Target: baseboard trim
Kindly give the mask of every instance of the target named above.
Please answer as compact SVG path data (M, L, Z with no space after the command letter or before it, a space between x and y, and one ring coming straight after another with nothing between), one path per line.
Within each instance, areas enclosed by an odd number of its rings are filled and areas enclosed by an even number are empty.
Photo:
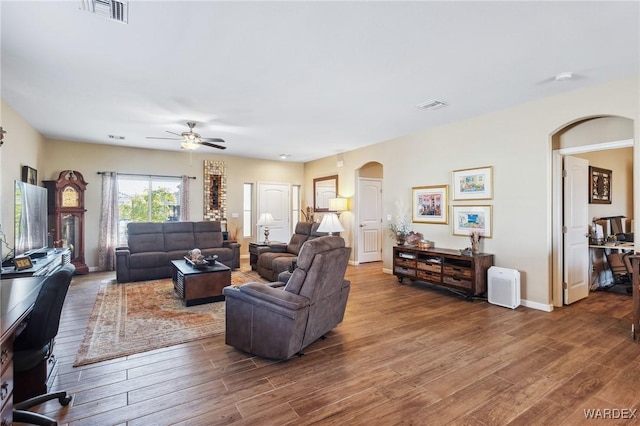
M554 308L552 304L545 304L537 302L530 301L525 299L521 299L521 304L522 306L530 308L547 312L551 312Z

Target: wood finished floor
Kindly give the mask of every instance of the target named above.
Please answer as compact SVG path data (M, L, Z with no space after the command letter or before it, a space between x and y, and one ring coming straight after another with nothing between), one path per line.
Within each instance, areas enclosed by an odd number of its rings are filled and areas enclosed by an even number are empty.
M571 306L548 313L522 307L513 311L481 301L468 302L450 293L419 284L399 285L395 277L382 273L381 263L350 266L347 275L353 284L344 321L324 339L307 348L306 355L283 362L274 362L245 354L225 345L222 336L77 368L72 367L101 281L111 275L100 273L74 277L65 305L55 352L60 362L53 389L65 389L74 395L70 407L60 408L56 400L42 405L40 411L55 417L60 424L79 425L254 425L395 425L449 424L462 425L526 425L639 424L637 412L634 419L586 420L583 409L640 409L640 346L630 341L631 297L599 291Z

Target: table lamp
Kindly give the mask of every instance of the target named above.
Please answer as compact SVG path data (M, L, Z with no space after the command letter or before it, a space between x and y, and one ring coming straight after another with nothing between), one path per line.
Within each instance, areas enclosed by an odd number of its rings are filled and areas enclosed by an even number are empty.
M319 232L326 232L330 235L333 235L334 231L338 233L344 231L344 229L336 213L324 213L321 223L317 230Z
M269 244L270 243L268 238L269 234L269 227L274 224L274 219L270 213L262 213L257 223L258 226L262 226L264 231L265 238L264 242L265 244Z

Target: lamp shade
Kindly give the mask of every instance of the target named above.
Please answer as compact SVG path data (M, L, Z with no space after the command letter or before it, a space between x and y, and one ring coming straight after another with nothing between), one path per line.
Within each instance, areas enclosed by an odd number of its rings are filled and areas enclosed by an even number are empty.
M327 213L324 214L320 225L317 230L319 232L327 232L331 234L345 231L338 217L335 213Z
M258 226L271 226L274 222L273 216L269 213L262 213L257 223Z
M329 210L332 211L340 212L348 210L348 198L340 197L336 197L338 198L330 198L329 201Z

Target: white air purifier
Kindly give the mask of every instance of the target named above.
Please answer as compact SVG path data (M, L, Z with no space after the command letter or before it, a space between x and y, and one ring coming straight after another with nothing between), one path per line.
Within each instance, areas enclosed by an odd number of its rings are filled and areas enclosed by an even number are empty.
M521 304L520 291L520 272L514 269L491 266L488 271L488 299L489 303L513 309L517 308Z

